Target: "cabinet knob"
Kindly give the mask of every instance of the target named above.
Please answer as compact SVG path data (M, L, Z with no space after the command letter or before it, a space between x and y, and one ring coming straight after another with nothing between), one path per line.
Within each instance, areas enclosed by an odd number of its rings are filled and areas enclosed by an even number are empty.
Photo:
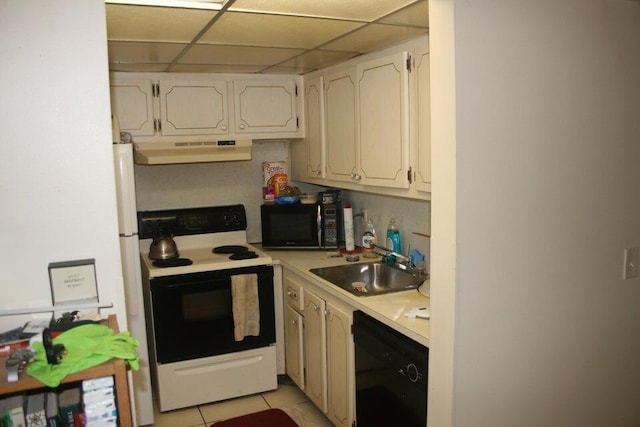
M314 303L311 303L313 307L313 310L317 312L318 310L319 312L320 307Z
M239 127L241 129L245 129L246 126L244 124L240 124Z
M222 125L221 128L224 132L225 131L227 130L227 125Z
M353 174L352 177L355 181L360 181L361 179L361 175L357 174Z

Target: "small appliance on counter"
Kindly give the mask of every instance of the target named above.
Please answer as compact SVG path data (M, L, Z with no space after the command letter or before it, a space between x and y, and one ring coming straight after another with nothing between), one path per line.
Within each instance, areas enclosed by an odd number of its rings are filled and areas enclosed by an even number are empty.
M341 210L335 203L291 204L276 204L262 204L261 206L262 246L269 249L338 249L341 243L340 238L343 228Z

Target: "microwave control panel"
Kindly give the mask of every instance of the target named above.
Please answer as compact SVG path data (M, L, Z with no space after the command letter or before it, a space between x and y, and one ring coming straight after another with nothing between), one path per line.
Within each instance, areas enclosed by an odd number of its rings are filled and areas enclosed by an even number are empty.
M323 216L324 222L323 226L324 242L325 247L337 247L338 243L338 210L335 204L326 204L322 205L323 209Z

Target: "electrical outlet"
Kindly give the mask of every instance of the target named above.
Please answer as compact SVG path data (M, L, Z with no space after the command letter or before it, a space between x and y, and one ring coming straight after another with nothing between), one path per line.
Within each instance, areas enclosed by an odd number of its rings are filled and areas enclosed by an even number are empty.
M625 249L624 254L624 259L623 280L634 278L638 276L639 265L640 259L640 247L633 247Z

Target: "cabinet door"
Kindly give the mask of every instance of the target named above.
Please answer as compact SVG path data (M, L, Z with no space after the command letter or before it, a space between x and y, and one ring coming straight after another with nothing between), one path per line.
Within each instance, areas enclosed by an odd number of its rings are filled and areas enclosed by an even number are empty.
M306 132L307 158L306 157L307 171L307 176L314 178L324 178L324 113L323 90L323 78L321 76L305 82L305 110Z
M153 136L155 132L154 123L153 90L151 80L113 80L110 88L112 113L118 117L121 132L122 131L130 132L134 136Z
M159 82L160 94L160 107L162 135L223 135L229 133L228 118L228 98L227 83L223 81L193 81L167 80Z
M305 392L312 402L325 413L327 408L326 397L326 340L325 317L325 301L315 295L307 290L305 290L305 303L304 318L305 326L304 330L305 342L305 365L306 371L305 388Z
M415 111L414 130L414 135L416 146L414 166L415 166L415 184L417 189L423 191L431 191L431 153L430 134L431 130L430 121L430 65L428 47L415 50L414 59L415 68L413 73L414 85L415 83L414 91L417 95L415 99L414 107Z
M362 184L387 187L408 188L409 184L408 174L409 158L408 85L407 52L400 52L393 55L365 62L357 66L358 114L358 145L359 164Z
M304 377L304 367L303 326L303 317L289 306L286 304L284 316L285 342L285 348L286 370L287 374L301 390L305 390Z
M279 81L255 81L235 80L234 85L235 113L235 131L241 134L245 133L296 132L298 128L296 106L296 84L295 80Z
M352 425L354 414L353 404L355 383L353 341L351 332L352 318L352 312L339 309L338 307L327 302L327 391L327 417L338 427L348 427Z
M356 83L354 67L326 76L325 80L326 156L326 179L352 182L355 176L356 166Z

